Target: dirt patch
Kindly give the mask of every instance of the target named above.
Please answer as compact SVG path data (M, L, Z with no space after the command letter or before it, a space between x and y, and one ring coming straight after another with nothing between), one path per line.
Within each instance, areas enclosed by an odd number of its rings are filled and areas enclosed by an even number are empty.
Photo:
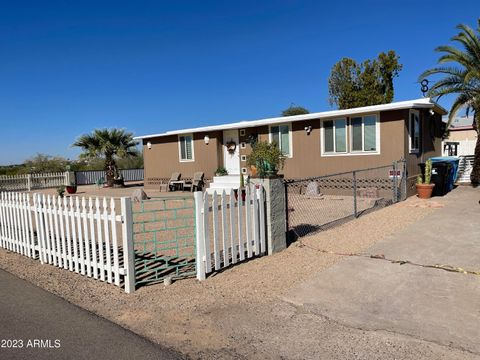
M80 306L162 344L176 349L197 358L220 358L224 359L253 358L337 358L351 357L360 351L356 346L370 346L374 354L365 358L383 358L385 354L398 353L404 346L412 350L411 356L399 356L403 358L446 358L447 351L443 347L389 334L367 334L360 330L347 329L326 319L321 319L310 314L299 313L297 309L281 301L280 297L297 284L341 260L341 256L319 253L299 243L294 243L286 250L273 256L255 259L228 269L209 278L201 283L194 279L184 279L166 287L159 285L142 287L133 294L127 295L120 288L31 260L20 255L0 250L0 267ZM420 219L435 210L431 208L408 207L398 204L367 215L339 227L301 239L303 243L327 250L342 252L356 252L363 251L376 242Z

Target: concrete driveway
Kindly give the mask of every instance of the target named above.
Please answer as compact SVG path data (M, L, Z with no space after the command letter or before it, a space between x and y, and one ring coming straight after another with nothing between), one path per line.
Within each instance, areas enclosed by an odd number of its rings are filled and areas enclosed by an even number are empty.
M289 293L284 300L304 307L308 311L328 318L351 327L367 330L382 330L397 333L480 354L480 276L414 266L407 264L401 265L381 260L362 257L349 257L336 265L318 274ZM422 220L369 248L368 254L384 254L386 258L410 261L423 264L445 264L466 269L480 271L480 188L460 187L444 197L431 200L445 205Z

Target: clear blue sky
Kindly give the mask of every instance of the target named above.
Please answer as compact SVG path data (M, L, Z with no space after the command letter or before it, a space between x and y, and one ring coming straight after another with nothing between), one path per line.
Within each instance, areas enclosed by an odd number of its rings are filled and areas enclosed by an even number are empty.
M437 57L432 49L448 42L459 22L475 26L480 7L479 0L431 0L279 1L42 1L0 0L0 111L1 141L0 164L18 163L37 153L75 157L79 152L68 147L78 135L100 127L123 127L139 135L187 127L274 116L293 102L314 111L329 110L327 80L332 65L342 57L351 57L359 61L376 56L379 52L393 49L400 55L404 68L395 83L396 101L421 97L417 77L423 70L434 65ZM447 98L441 105L450 105Z

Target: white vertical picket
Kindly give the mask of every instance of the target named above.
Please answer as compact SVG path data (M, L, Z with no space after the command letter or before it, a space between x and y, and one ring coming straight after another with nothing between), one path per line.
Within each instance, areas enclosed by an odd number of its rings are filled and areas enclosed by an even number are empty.
M73 268L72 239L71 226L70 222L71 216L70 214L72 210L73 211L71 207L70 206L72 198L70 198L70 202L67 201L67 198L64 198L63 201L65 217L66 238L67 246L67 251L68 269L73 272L74 266Z
M203 238L204 242L205 253L206 273L210 273L212 269L211 258L210 242L209 221L209 195L205 191L203 201L203 222L204 220L203 228L204 234Z
M125 274L124 277L125 287L125 291L128 293L135 291L135 253L133 239L133 220L131 200L130 198L122 197L121 200L122 224L123 252Z
M83 237L82 241L84 245L83 244L84 251L85 249L84 256L86 270L87 277L91 277L91 263L89 234L88 223L88 213L85 196L84 198L83 196L81 202L82 213L83 233Z
M2 191L0 194L0 245L2 248L6 248L6 237L5 233L6 227L4 219L4 204L3 197L4 199L4 194Z
M17 234L20 247L19 252L20 254L25 255L26 255L26 250L24 238L23 233L23 220L21 214L20 208L20 204L21 194L19 193L15 193L15 199L14 203L15 211L15 216L17 220Z
M20 227L20 220L18 216L18 208L17 204L18 200L18 193L13 193L12 196L13 201L12 202L12 206L14 221L14 229L15 237L17 244L17 251L19 254L23 254L23 245L21 240Z
M222 237L223 259L224 267L229 266L229 247L227 244L227 219L226 214L227 208L226 197L226 193L224 189L221 196L221 201L222 231Z
M11 228L12 230L15 247L15 252L20 253L20 241L19 243L17 228L18 230L17 223L17 217L15 213L15 193L12 193L10 197L10 201L11 221Z
M56 250L55 254L54 254L57 260L58 266L61 267L63 266L62 262L61 243L61 237L59 225L59 208L58 204L60 204L59 197L57 200L57 197L53 196L52 201L52 206L54 222L54 234L56 246Z
M265 211L264 190L261 186L258 192L259 192L259 205L260 233L260 253L263 254L266 252L266 227L265 220L266 222Z
M119 264L118 245L117 235L116 220L115 201L113 197L110 202L111 229L112 235L112 240L113 262L113 267L115 278L114 282L118 287L120 284Z
M197 279L201 281L206 279L205 259L206 257L204 243L204 229L203 231L204 217L207 215L203 212L204 208L203 205L203 201L204 201L202 192L198 191L194 193L195 209L195 219L196 231L195 235L196 247L196 261Z
M38 194L33 194L34 214L35 221L35 225L37 232L37 243L40 262L41 262L43 265L44 261L42 250L41 236L40 227L40 220L38 208L39 204L38 205L39 199L39 198Z
M25 210L26 206L26 195L25 193L21 193L19 197L19 206L22 231L22 240L24 244L24 248L25 250L24 255L30 257L31 257L31 252L30 243L28 237L29 233L27 217L27 214Z
M95 200L95 204L96 210L95 215L97 231L97 237L99 253L99 263L100 279L105 282L105 273L104 246L102 232L102 220L100 208L100 202L98 196Z
M97 249L95 237L95 215L93 207L93 202L91 197L89 197L88 204L89 211L90 229L90 234L92 254L92 263L93 277L98 280L98 272Z
M241 202L240 194L238 194L238 199L237 203L238 209L238 236L239 258L241 262L245 259L244 238L244 226L243 215L242 200Z
M260 253L259 238L259 215L258 192L259 192L254 186L252 190L253 206L253 225L254 247L255 255L259 255Z
M220 252L219 245L218 212L217 194L215 190L212 196L212 205L213 227L213 231L214 253L214 262L215 270L219 270L220 268Z
M51 197L49 194L46 198L46 206L43 207L43 211L45 215L45 232L49 263L56 265L56 260L53 255L54 251L53 230L53 224L51 212Z
M107 208L108 206L106 198L104 196L103 201L103 208L104 212L103 214L104 226L105 236L106 258L107 280L108 284L112 282L112 278L111 257L110 234L108 216L108 210Z
M13 230L12 206L11 208L12 202L12 194L8 192L7 197L7 223L9 235L10 243L10 250L12 251L16 251L16 247L15 238Z
M43 254L43 258L45 263L50 263L47 245L47 220L45 212L46 200L46 199L45 195L41 196L39 194L39 209L38 207L39 215L40 228L41 244Z
M76 219L77 223L78 241L78 245L77 262L79 266L79 270L82 275L85 275L85 262L83 236L82 219L82 215L80 205L80 201L78 197L75 198Z
M79 273L78 251L77 231L76 218L76 214L74 202L72 197L70 197L69 205L70 207L70 220L71 224L72 246L73 250L72 255L72 260L74 263L74 271L78 273Z
M27 209L27 213L29 228L29 239L31 246L31 254L32 258L36 258L35 241L35 236L32 217L32 211L34 211L34 209L31 202L30 195L31 194L26 194L26 202L28 205Z
M233 265L237 262L237 243L236 238L237 232L234 230L238 227L236 227L235 206L234 195L234 191L231 189L229 197L229 202L230 212L229 210L230 218L230 237L231 259Z
M252 256L252 249L251 232L252 228L251 211L251 193L250 188L248 185L245 189L246 194L245 199L246 197L245 206L245 224L246 224L245 228L247 247L247 258L251 258Z
M57 200L58 208L59 224L60 228L61 248L61 252L62 264L64 269L68 269L67 256L67 244L65 232L65 223L64 221L66 216L64 202L63 202L61 197L59 196Z

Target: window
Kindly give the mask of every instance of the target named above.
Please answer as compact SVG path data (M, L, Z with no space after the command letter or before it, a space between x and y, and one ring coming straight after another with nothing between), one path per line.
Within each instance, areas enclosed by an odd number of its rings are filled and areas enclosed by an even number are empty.
M357 117L353 117L351 120L351 152L364 152L377 151L377 138L376 119L376 115L367 115L369 116Z
M323 122L323 135L324 153L345 153L347 150L346 127L346 119L339 119L337 120L331 120Z
M415 110L411 110L410 112L409 125L409 144L410 152L412 153L419 152L420 150L420 125L419 112Z
M181 135L183 136L179 136L179 149L180 161L192 161L194 160L193 147L193 136L191 135Z
M286 124L285 125L271 126L270 129L270 142L276 142L283 154L288 156L292 156L290 142L290 125Z

